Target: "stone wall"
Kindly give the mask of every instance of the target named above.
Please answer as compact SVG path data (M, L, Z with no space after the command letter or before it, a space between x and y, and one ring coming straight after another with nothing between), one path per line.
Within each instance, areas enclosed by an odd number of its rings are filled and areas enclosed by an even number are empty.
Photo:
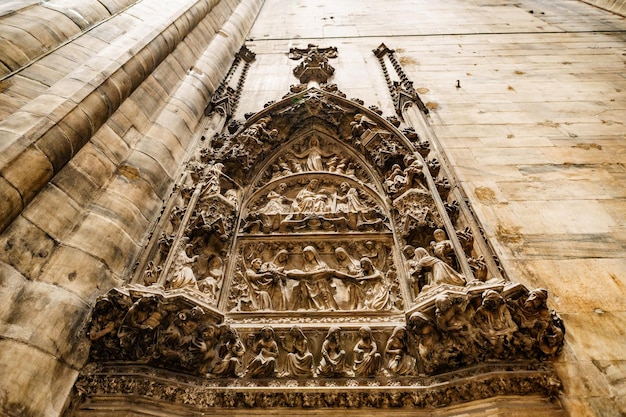
M10 2L0 8L1 67L0 166L0 225L4 231L0 238L1 294L0 408L13 415L57 415L63 409L70 389L88 353L83 330L95 297L126 279L177 176L187 152L199 135L194 135L207 101L227 71L262 3L254 0L146 1L68 1L60 3Z
M626 2L623 0L582 0L590 4L609 11L617 14L622 16L626 16Z
M511 279L532 287L548 287L552 307L561 314L567 326L566 347L557 369L565 385L561 401L572 416L625 414L625 280L624 125L626 111L623 46L624 19L581 2L524 0L513 3L469 1L386 1L384 8L374 1L267 0L250 34L261 0L77 1L46 3L16 0L0 5L0 197L0 295L0 409L8 415L59 415L86 356L85 324L96 297L127 279L191 146L201 133L199 122L205 105L246 37L258 58L250 70L236 119L284 95L295 81L287 50L311 42L339 48L334 81L349 97L359 97L393 115L393 106L372 50L382 42L393 48L430 111L429 120L478 217ZM623 14L623 2L589 2Z
M237 117L281 96L294 81L286 51L293 46L303 47L310 42L339 48L332 80L349 97L358 97L383 109L385 117L394 113L383 75L371 51L382 42L396 50L400 61L430 111L429 121L466 191L467 196L511 279L532 287L548 287L552 298L551 306L561 314L567 329L566 348L557 369L565 384L561 401L572 416L614 416L626 412L624 376L626 363L624 298L626 294L625 257L624 121L626 117L623 33L626 21L619 16L581 2L524 0L517 2L447 1L386 2L383 10L377 2L343 1L339 4L320 1L296 1L277 14L276 1L267 1L250 35L255 40L247 45L258 54Z

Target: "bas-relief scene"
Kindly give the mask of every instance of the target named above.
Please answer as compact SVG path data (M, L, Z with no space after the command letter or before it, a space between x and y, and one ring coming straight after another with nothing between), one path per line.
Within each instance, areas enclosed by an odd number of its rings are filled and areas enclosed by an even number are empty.
M506 279L478 228L468 220L472 212L454 200L446 173L430 145L396 117L383 118L376 106L366 108L359 99L348 100L335 85L327 84L337 49L313 46L292 51L291 59L305 59L293 72L301 81L281 101L268 103L264 109L206 142L193 156L166 208L132 284L112 290L97 302L89 328L93 373L86 372L76 385L83 395L109 394L101 380L118 381L125 367L150 366L172 379L171 392L184 389L175 382L177 372L196 377L188 402L201 407L237 407L226 398L207 400L234 379L244 381L236 394L251 407L342 406L351 401L370 407L440 407L497 395L556 394L561 384L546 362L561 351L565 329L558 315L547 307L547 289L529 290ZM125 387L132 392L144 392L151 377L140 372ZM258 385L288 389L286 394L271 391L263 397L245 390ZM367 398L353 395L347 387L363 385L373 389ZM296 391L300 386L319 387L315 395ZM375 388L385 385L398 387L392 391ZM207 380L215 390L207 393Z

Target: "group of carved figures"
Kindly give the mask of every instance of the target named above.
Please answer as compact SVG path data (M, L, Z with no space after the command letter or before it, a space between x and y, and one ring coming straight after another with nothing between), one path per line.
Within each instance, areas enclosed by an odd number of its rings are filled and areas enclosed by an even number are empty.
M300 268L287 269L290 253L285 249L278 250L272 261L265 262L259 257L253 259L249 267L245 267L245 278L240 287L235 287L237 303L235 310L244 311L269 310L316 310L320 311L341 310L391 310L394 306L394 296L390 287L395 277L395 271L391 270L384 274L373 262L381 263L374 242L367 241L365 247L368 251L367 256L363 256L358 260L352 258L344 248L340 246L335 248L334 253L336 266L332 268L323 260L315 247L307 246L302 249L302 264Z
M476 295L446 292L436 296L434 311L413 312L407 320L407 326L396 326L381 351L370 329L362 326L358 331L358 340L352 348L352 355L347 354L340 327L331 327L319 349L316 366L309 339L300 327L294 325L284 337L277 339L271 326L264 327L248 345L253 354L244 365L245 346L235 328L217 324L218 320L199 307L164 299L152 293L132 297L114 289L96 303L89 330L92 346L91 355L94 360L131 360L215 377L272 377L281 376L293 378L328 377L356 377L429 375L452 370L490 359L507 360L541 358L556 354L563 345L564 331L561 319L546 306L547 290L539 289L527 293L519 289L505 298L496 289L488 289ZM281 347L283 351L282 372L278 365Z
M334 191L326 188L321 188L319 179L313 178L291 198L287 197L285 193L289 187L285 182L281 183L266 195L264 205L250 213L243 228L245 232L259 230L266 233L274 231L282 232L311 230L340 231L373 229L380 229L384 220L380 209L374 206L368 201L364 201L358 190L345 181L341 182Z
M457 286L464 286L467 282L467 278L456 270L456 259L454 247L451 241L446 237L446 233L441 229L436 229L433 234L434 240L430 242L430 248L432 255L425 248L421 247L416 248L411 245L404 246L403 253L406 259L405 265L409 282L413 290L415 295L432 287L438 285L445 284Z

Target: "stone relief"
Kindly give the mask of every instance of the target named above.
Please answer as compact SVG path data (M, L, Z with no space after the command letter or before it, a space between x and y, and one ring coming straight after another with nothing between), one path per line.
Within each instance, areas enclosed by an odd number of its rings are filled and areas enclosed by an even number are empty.
M334 247L325 247L322 253L315 247L310 245L298 248L296 243L286 243L291 250L280 247L273 249L263 246L261 252L249 246L244 248L244 252L252 252L249 256L239 255L234 281L229 298L232 311L324 311L357 310L390 311L395 310L402 305L402 300L396 274L390 262L384 244L371 241L366 241L359 244L347 243L346 247L350 246L356 257L350 254L341 243Z
M314 177L310 179L300 179L295 182L280 182L265 195L261 195L250 204L250 210L243 223L241 231L245 233L321 233L358 231L362 232L373 231L389 231L389 223L381 207L364 187L337 177L328 177L321 179Z
M561 319L546 306L547 292L544 288L527 292L519 285L494 284L468 291L445 290L426 299L416 308L408 312L407 326L396 326L391 333L376 331L376 338L371 329L365 326L351 330L349 339L344 338L345 330L331 325L322 341L316 336L317 355L312 355L310 339L299 326L281 330L280 342L273 327L266 326L256 333L250 333L249 354L236 329L222 323L222 316L189 295L168 295L167 291L137 286L127 292L115 289L97 301L88 333L92 342L91 359L98 361L132 360L174 370L182 370L207 377L301 378L402 377L437 374L456 370L488 360L541 359L556 355L563 346L564 329ZM384 351L379 353L377 339L386 339ZM353 341L349 347L347 340Z
M144 285L132 283L98 298L87 333L92 343L89 361L112 371L107 377L85 372L76 387L84 393L125 392L200 407L437 407L498 395L558 392L559 381L544 363L562 350L565 330L559 316L547 307L547 290L529 290L501 279L487 262L492 255L477 244L483 237L459 215L461 205L453 199L453 187L428 143L419 138L396 117L384 118L378 106L365 107L360 99L347 100L336 85L328 82L334 71L327 61L337 56L337 49L313 46L291 50L291 59L304 59L295 72L300 79L283 101L268 103L264 111L246 116L246 122L231 122L225 133L217 134L197 152L173 194L160 229L154 233L152 253L141 266ZM225 86L213 105L225 112L239 97ZM132 366L145 366L149 375L116 376ZM409 80L396 90L398 104L411 88ZM161 371L169 378L169 386L152 377Z

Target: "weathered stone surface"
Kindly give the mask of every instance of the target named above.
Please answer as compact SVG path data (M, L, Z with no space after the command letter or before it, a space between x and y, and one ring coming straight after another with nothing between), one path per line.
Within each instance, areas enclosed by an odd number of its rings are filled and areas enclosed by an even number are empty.
M11 339L3 338L0 342L0 371L4 377L0 380L0 389L2 393L2 400L3 412L20 415L60 415L66 404L65 393L72 388L78 371L60 361L53 355L42 351L38 348ZM32 381L39 381L38 389L33 389ZM15 366L16 362L20 365Z

